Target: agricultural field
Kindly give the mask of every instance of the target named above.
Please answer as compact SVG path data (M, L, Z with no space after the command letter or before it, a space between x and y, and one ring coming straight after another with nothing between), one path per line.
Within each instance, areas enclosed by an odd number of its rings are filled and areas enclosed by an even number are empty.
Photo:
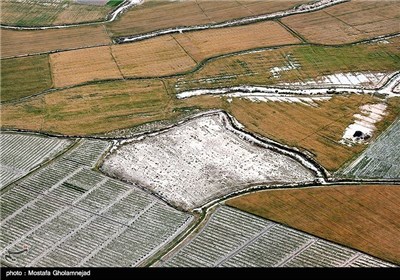
M108 46L85 49L50 54L50 63L55 87L63 87L78 84L85 82L106 79L122 79L123 77L114 59L109 46Z
M124 15L114 22L107 24L107 28L114 37L138 34L181 26L189 26L227 21L233 19L254 16L262 14L268 14L279 11L285 10L310 1L306 0L270 1L226 1L222 0L212 1L207 0L193 1L166 1L150 0L143 3L143 4L127 11Z
M190 70L196 66L196 63L186 51L173 37L168 35L135 43L118 45L112 46L112 52L124 76L129 77L153 77L169 75Z
M24 176L39 165L44 162L52 158L65 149L72 143L65 139L49 138L30 135L23 135L11 133L0 133L0 147L1 151L0 156L0 190L12 182Z
M353 162L344 169L338 175L342 174L347 177L364 178L400 179L400 145L399 141L400 133L400 120L398 119L373 143ZM399 107L396 115L400 115Z
M30 30L18 31L14 30L0 29L1 43L1 58L27 55L53 51L80 48L92 46L107 45L111 42L107 33L102 26L85 26L83 27L60 29L36 30Z
M0 246L2 263L15 266L74 266L135 266L140 264L169 242L191 222L193 216L178 211L132 185L128 185L109 178L89 169L94 165L110 143L102 141L92 141L84 140L77 148L1 194L1 213L2 231Z
M74 24L86 22L104 21L106 16L114 8L109 5L104 5L108 1L99 1L51 0L3 0L0 7L2 12L1 24L15 26L46 26L53 25Z
M295 267L393 267L394 265L348 248L290 228L284 225L260 218L226 206L220 206L215 212L202 230L189 242L185 246L174 252L168 257L157 263L157 266L172 267Z
M382 35L400 32L400 27L398 21L400 14L398 7L398 2L393 0L385 1L373 1L355 0L318 11L299 15L290 16L282 19L282 22L301 35L307 40L314 43L329 44L340 44L358 41Z
M396 0L236 0L187 0L3 0L1 4L0 83L0 267L131 267L136 266L193 267L392 267L400 264L400 200L400 145L400 11Z
M172 35L179 43L191 56L197 63L209 57L249 49L268 46L273 46L298 43L301 42L278 23L271 21L242 26L232 27L220 29L213 29Z
M19 99L48 89L52 87L52 83L51 72L47 55L41 55L37 56L3 60L1 60L1 102Z
M39 131L47 131L71 135L84 135L100 133L162 119L167 119L173 116L174 112L166 109L170 98L165 92L162 82L154 80L143 80L139 81L120 81L96 84L54 92L33 98L29 101L11 105L5 104L2 108L2 127L16 127Z
M141 185L156 193L174 205L185 210L197 208L215 199L256 184L266 184L303 183L312 182L315 177L310 171L298 162L267 147L261 147L251 143L256 140L250 138L243 140L246 136L242 135L231 126L226 115L220 113L208 116L202 116L157 135L146 137L145 139L121 146L112 154L105 158L100 170L113 177Z
M400 224L397 218L400 213L399 205L400 201L400 190L398 185L342 185L340 186L327 186L320 188L269 190L250 194L235 198L226 202L228 205L314 235L361 251L386 260L399 264L400 260L399 236Z
M6 128L18 128L43 131L48 131L73 135L86 135L103 133L118 129L128 128L151 122L163 120L173 120L185 114L198 110L223 109L231 114L250 131L254 132L277 141L306 150L321 164L330 171L335 171L367 147L364 145L356 145L349 147L339 142L346 128L353 123L354 115L361 113L363 105L370 104L382 103L381 98L353 94L341 96L334 96L328 101L316 101L314 107L299 103L277 102L255 102L235 97L230 103L227 97L201 96L184 99L178 99L166 92L162 81L152 80L137 80L135 81L118 81L84 86L50 93L15 104L3 104L2 109L2 126ZM384 118L380 121L374 124L375 128L372 140L394 121L398 114L400 98L391 98L387 102Z
M340 85L346 85L367 87L375 87L385 75L397 71L400 67L399 47L400 43L399 37L388 40L385 44L378 43L354 45L337 47L317 46L310 45L306 46L289 46L278 48L269 48L218 57L209 60L199 69L192 73L179 77L170 80L170 91L180 92L200 88L214 88L243 85L243 84L268 86L272 85L293 87L300 86L313 87L319 85L328 85L338 83L336 76L351 75L360 77L355 79L339 78ZM354 80L358 81L362 79L362 84L355 84Z

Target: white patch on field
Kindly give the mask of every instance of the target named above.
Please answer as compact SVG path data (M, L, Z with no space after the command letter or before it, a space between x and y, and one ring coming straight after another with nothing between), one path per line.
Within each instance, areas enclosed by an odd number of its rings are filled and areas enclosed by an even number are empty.
M344 132L342 138L339 142L345 145L350 146L354 144L358 144L363 142L371 137L375 128L375 123L376 123L383 119L387 105L383 103L377 104L369 104L361 106L361 114L354 114L355 119L354 123L348 126Z
M280 73L283 72L293 70L300 68L300 64L292 60L292 58L290 54L286 56L286 63L284 66L280 67L274 67L270 69L270 71L274 78L278 78L280 77Z
M372 72L356 72L354 73L339 73L323 76L315 79L298 82L285 83L281 83L278 85L291 86L353 86L368 89L376 88L388 77L388 73Z
M103 172L115 177L146 187L168 201L187 210L201 206L214 199L245 188L255 184L268 184L310 182L315 178L311 172L298 162L289 157L259 145L254 145L251 137L245 133L237 131L230 125L228 117L224 114L220 113L194 119L153 136L148 136L141 140L122 146L106 158L101 168Z

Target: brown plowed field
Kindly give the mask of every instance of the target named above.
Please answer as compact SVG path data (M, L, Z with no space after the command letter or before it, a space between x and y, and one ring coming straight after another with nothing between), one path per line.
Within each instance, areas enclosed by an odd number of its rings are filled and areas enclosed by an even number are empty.
M28 54L75 48L108 44L111 42L103 26L85 26L85 27L61 29L38 30L30 31L20 31L0 29L1 45L1 57L9 57Z
M282 23L286 24L311 42L327 44L337 44L348 43L391 33L400 32L400 15L399 2L390 0L388 1L352 1L324 9L320 11L298 15L290 16L282 19Z
M123 78L112 56L111 51L109 46L104 46L102 47L98 47L64 52L56 53L50 55L50 60L53 77L54 87L64 87L89 81L107 79L114 79Z
M269 21L249 25L219 29L215 29L172 35L189 54L198 62L208 57L249 49L266 46L274 46L278 45L299 43L300 41L283 28L279 23Z
M138 77L136 76L144 77L168 75L185 71L193 68L196 64L196 63L179 45L173 37L168 35L161 37L129 44L116 45L112 46L112 51L119 66L124 76Z
M296 5L307 2L307 0L269 1L213 1L208 0L204 1L147 1L143 4L128 11L118 20L107 25L107 27L114 37L145 33L157 30L180 26L190 26L194 25L221 22L237 18L241 18L256 15L265 14L288 9Z
M367 185L365 186L336 186L300 189L270 190L249 194L229 200L226 204L312 234L347 246L396 263L400 265L400 186L381 186Z

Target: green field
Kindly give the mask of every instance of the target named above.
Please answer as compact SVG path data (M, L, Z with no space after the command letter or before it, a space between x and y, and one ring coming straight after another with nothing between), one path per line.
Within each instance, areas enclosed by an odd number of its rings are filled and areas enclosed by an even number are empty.
M52 82L48 59L48 55L41 55L37 56L12 59L1 60L1 101L8 101L17 99L38 93L44 90L48 89L52 86Z
M119 5L124 1L122 0L112 0L108 1L106 5L111 7L115 7Z

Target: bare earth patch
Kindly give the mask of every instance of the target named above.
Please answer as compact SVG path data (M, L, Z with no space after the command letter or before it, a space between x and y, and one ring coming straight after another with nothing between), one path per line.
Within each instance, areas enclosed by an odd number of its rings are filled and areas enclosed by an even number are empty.
M197 118L158 134L139 139L135 139L132 143L122 146L106 158L101 168L106 174L128 181L137 183L151 190L173 204L186 210L196 208L212 200L255 184L262 184L287 183L312 181L314 177L312 173L298 162L288 157L268 149L262 148L240 138L231 126L225 114L220 113Z

